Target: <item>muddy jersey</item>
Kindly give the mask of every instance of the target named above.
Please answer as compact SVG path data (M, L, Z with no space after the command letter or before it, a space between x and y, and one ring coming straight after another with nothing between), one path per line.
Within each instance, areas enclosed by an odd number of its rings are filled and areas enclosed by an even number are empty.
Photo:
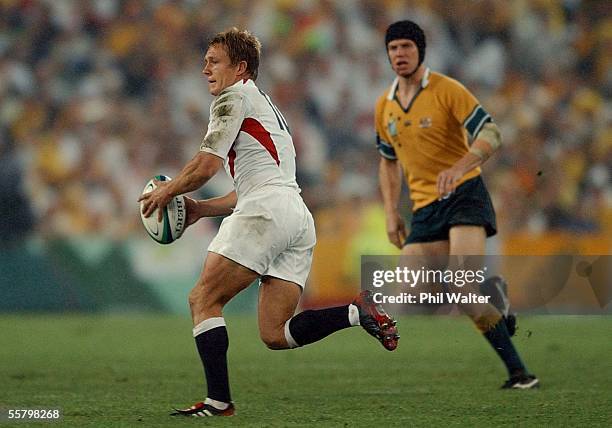
M280 186L300 191L296 178L295 150L286 120L267 95L259 89L251 79L244 79L225 89L215 98L210 108L210 118L207 132L200 147L201 151L207 152L222 158L227 173L232 177L237 195L239 199L267 186Z

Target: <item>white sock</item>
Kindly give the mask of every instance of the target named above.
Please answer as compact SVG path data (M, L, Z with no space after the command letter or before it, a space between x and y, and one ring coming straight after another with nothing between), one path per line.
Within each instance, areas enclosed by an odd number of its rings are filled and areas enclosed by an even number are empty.
M225 321L223 317L212 317L214 318L209 318L201 322L192 329L194 338L203 333L217 327L226 326Z
M229 407L229 403L227 403L211 399L207 397L204 402L204 404L207 404L219 410L224 410L228 408Z
M351 326L359 326L360 324L358 307L353 304L349 304L348 307L348 316L349 322Z
M295 340L291 334L289 327L289 326L291 319L287 320L284 326L284 332L287 343L289 348L291 349L299 347L299 345Z

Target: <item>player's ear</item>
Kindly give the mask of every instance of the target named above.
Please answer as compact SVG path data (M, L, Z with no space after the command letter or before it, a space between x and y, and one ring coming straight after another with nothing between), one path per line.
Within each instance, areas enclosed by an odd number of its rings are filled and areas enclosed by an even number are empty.
M238 75L242 75L247 73L247 67L248 69L247 62L245 61L240 61L238 64L238 68L237 73Z

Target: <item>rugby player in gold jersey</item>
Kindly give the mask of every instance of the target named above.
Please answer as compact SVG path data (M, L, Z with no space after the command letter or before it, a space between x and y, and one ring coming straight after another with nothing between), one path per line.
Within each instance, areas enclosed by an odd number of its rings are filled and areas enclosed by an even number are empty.
M397 77L390 86L377 100L375 114L377 145L380 156L379 178L385 208L388 239L408 257L429 259L449 256L454 268L466 268L462 264L469 256L485 254L485 239L496 233L495 213L488 192L482 179L480 166L499 148L501 141L499 129L477 99L459 82L449 77L431 70L425 66L426 39L423 30L413 21L398 21L389 26L386 33L385 44L390 64ZM509 314L504 281L498 277L492 277L482 286L497 293L493 300L498 304L465 305L461 308L474 322L506 365L510 377L503 387L526 389L538 386L539 380L528 372L511 341L515 326L513 316ZM402 180L402 171L409 188L413 212L409 235L399 208Z

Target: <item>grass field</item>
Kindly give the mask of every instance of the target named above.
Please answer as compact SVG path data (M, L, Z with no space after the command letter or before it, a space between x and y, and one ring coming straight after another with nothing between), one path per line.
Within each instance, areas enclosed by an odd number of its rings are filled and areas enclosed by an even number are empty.
M545 317L523 318L515 341L530 368L542 379L542 389L531 391L502 391L498 389L506 376L499 360L466 319L451 317L408 317L400 320L401 342L397 352L387 352L359 328L345 330L306 348L290 351L270 351L259 341L254 315L228 317L232 389L238 412L235 418L179 419L168 416L169 407L188 405L204 396L201 365L195 351L189 319L161 316L74 316L0 316L0 408L62 407L64 418L54 426L152 427L161 426L384 426L609 426L612 421L612 317ZM10 422L6 425L27 426ZM49 422L30 425L43 426Z

